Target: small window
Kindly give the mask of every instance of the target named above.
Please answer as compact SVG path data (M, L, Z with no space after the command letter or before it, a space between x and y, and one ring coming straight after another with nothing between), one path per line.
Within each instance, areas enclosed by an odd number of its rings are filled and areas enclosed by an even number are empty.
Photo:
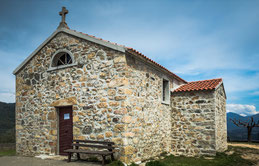
M72 60L71 56L66 52L61 52L56 55L55 56L52 62L52 67L54 67L66 65L74 63L72 61Z
M64 115L64 120L66 120L70 119L70 115L71 114L67 113L65 114Z
M169 82L170 81L163 79L163 83L162 87L163 85L162 90L162 101L166 103L169 103L169 96L170 98L169 93Z

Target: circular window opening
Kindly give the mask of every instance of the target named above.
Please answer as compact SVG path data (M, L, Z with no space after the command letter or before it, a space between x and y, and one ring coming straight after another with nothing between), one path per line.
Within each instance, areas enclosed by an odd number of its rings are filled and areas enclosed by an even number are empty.
M73 63L72 60L71 56L67 53L65 52L61 52L56 55L55 56L52 63L52 67L62 66L64 65L68 65Z

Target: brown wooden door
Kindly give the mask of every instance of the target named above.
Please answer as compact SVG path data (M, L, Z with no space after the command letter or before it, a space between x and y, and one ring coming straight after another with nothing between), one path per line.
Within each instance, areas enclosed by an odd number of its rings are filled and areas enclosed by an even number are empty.
M73 148L71 147L73 136L73 122L72 111L72 107L63 107L59 108L59 154L62 155L66 155L68 154L64 152L64 150Z

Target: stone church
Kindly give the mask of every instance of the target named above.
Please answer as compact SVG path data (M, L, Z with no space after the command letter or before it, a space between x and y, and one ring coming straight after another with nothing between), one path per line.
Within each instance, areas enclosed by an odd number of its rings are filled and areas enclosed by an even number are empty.
M65 149L71 145L71 139L110 140L116 143L116 157L126 163L142 161L166 152L176 155L195 156L208 155L213 156L219 151L227 150L226 113L226 96L222 79L216 79L188 82L134 49L114 43L86 34L69 29L65 21L65 16L68 12L64 7L60 13L62 20L53 34L48 38L12 72L16 77L16 148L17 154L34 156L39 154L56 155L63 155Z

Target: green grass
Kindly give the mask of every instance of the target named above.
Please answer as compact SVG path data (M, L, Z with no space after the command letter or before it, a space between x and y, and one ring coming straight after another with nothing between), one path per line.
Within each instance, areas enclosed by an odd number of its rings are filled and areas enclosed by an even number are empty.
M16 151L14 150L3 150L5 151L0 151L0 157L5 156L12 156L16 155Z
M178 157L172 156L174 155L169 156L162 160L159 161L166 166L246 166L253 165L254 163L254 162L241 158L240 155L239 155L235 153L229 156L223 153L218 153L216 157L213 159L198 158L190 157L184 157L182 156Z
M233 151L234 153L230 155L228 155L225 153L217 153L216 157L211 157L211 159L207 159L203 157L197 158L193 157L175 156L171 155L159 160L155 161L151 161L146 164L149 166L248 166L253 165L257 162L256 161L246 160L248 159L244 159L240 156L243 154L259 154L259 150L254 149L250 148L245 148L239 147L229 146L228 151Z

